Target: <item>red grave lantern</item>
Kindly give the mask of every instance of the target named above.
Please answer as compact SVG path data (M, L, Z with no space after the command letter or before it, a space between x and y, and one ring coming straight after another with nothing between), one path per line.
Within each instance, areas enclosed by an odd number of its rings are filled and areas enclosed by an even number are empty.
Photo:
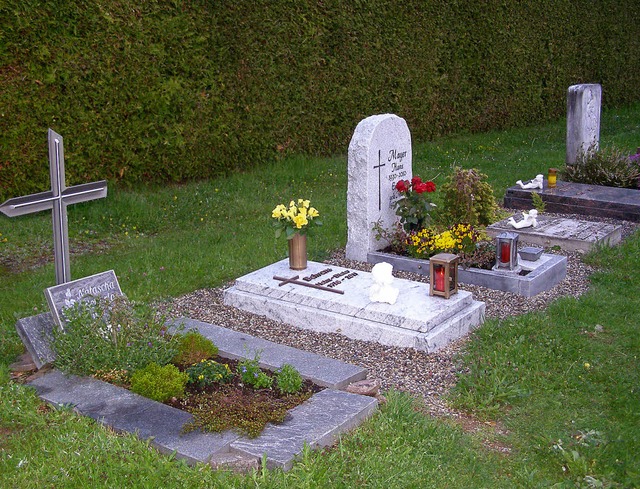
M434 295L441 296L447 299L453 294L457 293L458 289L458 275L457 270L459 258L457 255L446 253L441 253L433 256L429 259L430 269L430 295Z
M500 270L508 270L512 271L518 269L518 254L517 245L519 236L517 233L505 232L496 236L496 264L493 269Z

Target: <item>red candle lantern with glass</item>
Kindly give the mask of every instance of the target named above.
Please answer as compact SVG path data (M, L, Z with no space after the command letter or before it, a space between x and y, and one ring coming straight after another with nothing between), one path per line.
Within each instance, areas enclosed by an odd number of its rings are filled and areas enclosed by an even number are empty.
M518 252L517 247L519 235L517 233L507 232L496 235L496 264L493 269L500 270L508 270L512 271L518 269Z
M441 253L433 256L429 259L430 267L430 295L443 296L446 300L453 294L457 293L458 287L457 279L458 275L457 270L459 259L457 255L446 253Z

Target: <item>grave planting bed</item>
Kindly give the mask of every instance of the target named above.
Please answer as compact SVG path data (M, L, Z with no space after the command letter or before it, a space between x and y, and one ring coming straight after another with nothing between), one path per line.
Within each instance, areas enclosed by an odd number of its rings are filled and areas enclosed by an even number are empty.
M275 370L285 363L293 365L303 377L326 388L288 412L283 424L269 424L259 436L250 438L232 431L217 433L206 433L198 431L183 433L182 428L193 421L193 417L184 411L140 396L125 389L96 379L63 374L55 370L47 372L30 381L42 399L55 405L73 406L78 412L116 430L134 433L142 439L147 439L162 453L175 453L176 457L191 463L203 462L218 466L226 464L257 466L264 454L268 468L281 468L288 471L307 443L311 448L330 445L340 433L355 427L373 412L377 405L377 399L338 390L366 377L365 369L199 321L185 319L180 321L189 329L195 329L218 345L220 356L232 359L253 358L259 351L261 368ZM50 315L40 315L37 324L52 326ZM36 332L32 329L28 332L32 335Z

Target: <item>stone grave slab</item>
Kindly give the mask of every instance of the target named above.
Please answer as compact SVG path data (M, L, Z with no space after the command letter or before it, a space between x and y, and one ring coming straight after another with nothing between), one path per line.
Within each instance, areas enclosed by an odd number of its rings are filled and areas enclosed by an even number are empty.
M558 181L556 188L549 188L545 179L544 189L536 190L545 204L546 212L569 214L577 214L631 221L640 222L640 190ZM508 208L528 210L533 209L531 190L521 189L518 185L507 189L504 199L504 206Z
M400 279L394 279L393 286L399 290L398 301L393 305L369 301L369 290L373 282L370 272L355 272L344 268L310 261L307 269L301 272L292 272L286 259L236 279L235 285L224 291L224 303L229 305L301 328L322 332L340 333L351 338L400 347L408 347L431 352L464 335L482 323L484 316L484 303L473 300L471 293L462 290L448 299L430 296L428 284ZM297 282L308 280L310 285L321 285L322 289L274 279L274 277L291 278L299 275ZM333 290L325 290L333 284Z
M109 300L113 300L115 296L122 296L123 294L114 271L111 270L47 288L45 291L45 295L54 320L57 325L63 329L65 324L64 315L64 309L71 307L77 303L85 301L91 298L104 298Z
M54 405L71 405L80 413L116 430L133 433L142 439L149 439L152 445L163 453L172 454L190 464L201 462L218 466L225 463L235 464L238 460L253 461L257 467L265 454L268 468L278 467L288 470L307 444L313 448L332 444L340 434L356 426L373 413L377 405L377 399L328 388L316 394L303 404L292 410L281 425L270 425L256 438L250 439L230 431L221 433L181 432L183 426L192 420L191 415L175 408L150 400L122 388L91 378L65 375L58 371L52 370L28 382L42 399ZM288 362L301 371L307 363L316 363L334 374L333 385L346 385L350 378L366 377L366 371L358 367L349 368L342 362L301 351L294 354L289 347L283 347ZM248 345L248 354L254 348L265 346L259 339L247 334L238 333L236 339L220 341L221 345L235 342L234 348L243 343ZM208 337L224 329L200 322L191 322L186 327L200 329ZM49 329L54 322L48 314ZM220 348L220 356L225 356L224 349ZM216 344L219 337L214 335L213 339Z
M522 241L546 247L558 246L562 249L568 251L589 251L595 244L613 246L621 241L621 226L607 223L543 216L537 218L537 226L518 229L516 230L508 223L506 219L493 224L487 227L487 234L494 237L498 234L507 231L516 232ZM517 221L523 216L514 216Z

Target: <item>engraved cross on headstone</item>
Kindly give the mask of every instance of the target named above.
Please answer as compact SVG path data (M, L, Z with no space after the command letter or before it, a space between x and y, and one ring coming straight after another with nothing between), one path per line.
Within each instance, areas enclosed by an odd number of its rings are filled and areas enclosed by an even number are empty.
M381 150L378 150L378 161L379 159L378 165L377 165L372 168L377 169L378 169L378 193L379 209L377 210L381 210L381 169L386 165L385 163L381 163Z
M48 137L51 190L35 194L9 199L0 206L0 211L9 217L13 217L38 212L44 210L52 209L52 213L54 240L54 257L56 281L57 286L71 280L69 260L68 227L66 205L107 197L107 184L106 180L78 185L67 188L65 184L63 139L64 138L49 128Z

